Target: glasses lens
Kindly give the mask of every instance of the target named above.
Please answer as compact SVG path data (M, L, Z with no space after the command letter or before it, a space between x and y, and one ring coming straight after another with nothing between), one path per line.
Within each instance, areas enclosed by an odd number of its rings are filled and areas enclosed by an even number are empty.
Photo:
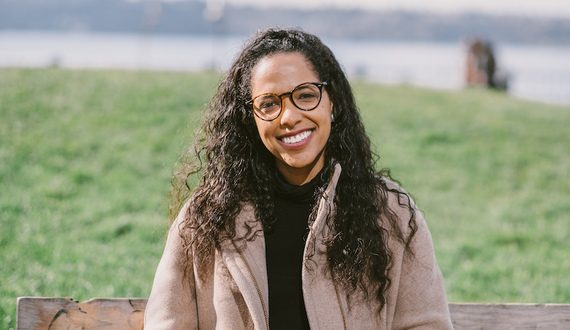
M276 95L272 94L264 94L266 95L261 95L255 98L253 102L254 109L258 116L263 119L268 120L273 119L279 115L281 106L281 102L280 98Z
M311 110L317 107L320 101L321 97L321 93L320 89L316 86L312 84L305 84L297 87L292 93L292 100L295 105L300 109L305 110Z

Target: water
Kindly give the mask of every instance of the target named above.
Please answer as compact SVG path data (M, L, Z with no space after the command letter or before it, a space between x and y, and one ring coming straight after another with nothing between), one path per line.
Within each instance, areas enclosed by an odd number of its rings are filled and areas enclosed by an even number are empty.
M405 83L432 88L456 90L464 88L464 77L466 50L465 45L457 43L381 43L334 41L328 43L351 76L362 74L374 81L398 84ZM515 97L555 104L570 105L570 46L495 45L495 52L498 68L509 75L509 94Z
M65 68L106 68L179 71L226 70L241 47L244 38L188 36L52 32L42 32L0 31L0 67L42 67L55 65ZM465 56L464 45L459 43L383 42L375 41L325 40L325 44L330 46L350 77L391 84L408 84L439 89L458 90L464 87L463 77ZM509 94L515 97L555 104L570 105L570 46L501 45L495 45L498 66L509 73Z

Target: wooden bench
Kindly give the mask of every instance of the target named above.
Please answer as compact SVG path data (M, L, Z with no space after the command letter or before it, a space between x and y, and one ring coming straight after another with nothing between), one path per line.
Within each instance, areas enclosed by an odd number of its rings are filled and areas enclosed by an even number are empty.
M68 298L54 298L20 297L17 303L17 329L21 330L34 329L137 329L143 329L143 317L147 299L112 298L96 298L81 303ZM449 303L453 326L458 329L570 329L570 304L489 304L467 303Z

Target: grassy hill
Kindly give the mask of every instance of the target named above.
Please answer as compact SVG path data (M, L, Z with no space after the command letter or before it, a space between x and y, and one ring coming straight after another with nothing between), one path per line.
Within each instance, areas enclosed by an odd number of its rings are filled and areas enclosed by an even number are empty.
M0 76L0 273L0 328L15 327L15 300L19 296L64 296L82 300L94 297L148 297L153 276L162 251L167 226L165 201L173 166L199 123L204 105L213 93L218 77L211 74L162 73L111 71L76 71L52 69L0 69ZM454 92L433 91L403 86L385 86L355 83L355 93L374 145L381 158L379 166L391 168L394 176L414 195L430 226L440 266L444 275L450 301L487 302L568 302L570 298L568 243L570 239L570 107L557 107L514 100L503 94L477 89Z

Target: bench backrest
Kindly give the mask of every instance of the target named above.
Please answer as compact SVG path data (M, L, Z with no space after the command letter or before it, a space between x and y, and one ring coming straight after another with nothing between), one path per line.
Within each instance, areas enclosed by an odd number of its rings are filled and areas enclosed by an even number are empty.
M23 330L34 329L99 329L120 330L135 329L139 330L143 328L143 317L147 299L111 298L96 298L81 303L68 298L53 298L19 297L18 302L17 329ZM570 329L570 304L488 304L466 303L449 303L450 311L453 324L456 330L472 329Z
M54 298L20 297L17 303L17 329L105 329L112 330L117 329L126 330L135 329L139 330L143 328L143 317L147 299L108 298L102 299L96 298L84 302L80 302L67 298Z
M453 324L456 329L499 329L503 330L514 329L570 329L570 304L504 304L450 303L449 307Z

